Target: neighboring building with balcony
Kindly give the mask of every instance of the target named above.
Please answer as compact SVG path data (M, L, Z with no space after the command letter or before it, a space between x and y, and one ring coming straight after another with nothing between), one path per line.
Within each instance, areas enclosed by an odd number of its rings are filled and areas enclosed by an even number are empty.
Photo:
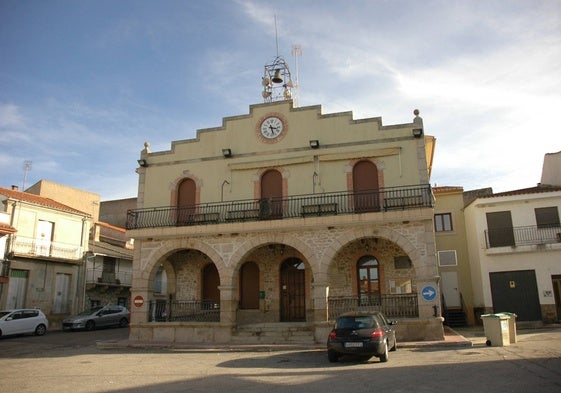
M124 228L119 227L102 222L94 223L93 235L89 243L89 250L86 255L86 308L107 305L119 305L130 308L130 289L132 282L132 270L133 248L132 240L127 241Z
M12 189L0 188L0 200L3 213L9 216L9 226L17 231L9 233L4 249L3 264L7 269L7 279L1 283L0 306L4 308L39 307L48 316L51 326L55 327L64 317L81 309L83 305L83 289L85 272L83 266L84 253L87 249L87 245L92 215L49 198L26 192L22 192L13 187Z
M430 185L430 172L435 139L424 134L422 119L418 116L410 123L386 126L380 118L354 120L351 113L322 114L319 106L294 108L291 100L250 106L249 114L225 118L222 126L198 131L196 139L173 141L169 151L151 152L147 142L140 158L138 208L128 212L127 236L135 239L130 340L221 342L257 342L324 341L336 316L347 310L383 310L390 318L399 320L398 339L443 339L433 223L433 197Z
M465 207L465 217L472 276L475 314L476 322L480 315L485 313L506 311L516 313L518 322L552 322L561 320L561 229L559 215L561 207L561 185L541 184L535 187L477 197ZM559 168L551 173L559 174Z

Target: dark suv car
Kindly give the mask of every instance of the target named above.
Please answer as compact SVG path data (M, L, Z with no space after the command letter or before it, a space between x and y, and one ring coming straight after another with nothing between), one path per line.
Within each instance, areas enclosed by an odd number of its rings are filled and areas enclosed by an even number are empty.
M340 315L337 319L334 328L330 333L327 340L327 351L329 362L336 362L342 355L354 355L358 357L362 360L367 360L374 356L378 357L381 362L387 362L389 357L388 351L396 351L397 345L395 330L396 321L388 321L386 317L380 312L351 312Z

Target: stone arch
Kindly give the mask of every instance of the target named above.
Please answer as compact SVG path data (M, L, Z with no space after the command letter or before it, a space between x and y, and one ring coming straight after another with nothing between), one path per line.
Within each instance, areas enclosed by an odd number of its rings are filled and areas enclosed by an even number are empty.
M407 237L390 228L368 228L357 228L345 233L338 241L333 243L326 248L323 257L328 263L320 265L320 271L316 272L317 276L327 279L327 272L335 257L338 251L352 242L365 238L377 237L386 239L396 244L411 258L412 266L416 269L420 268L421 260L421 256L419 251Z
M232 276L230 277L231 281L227 284L237 288L238 283L237 280L238 274L237 274L246 256L257 248L269 244L276 243L285 245L293 248L303 255L304 261L314 277L314 272L317 268L316 258L312 249L305 243L295 236L285 234L271 233L264 233L249 239L241 244L235 252L231 256L229 260L224 262L229 262L236 261L232 266Z
M191 249L199 251L207 256L216 266L220 276L227 280L229 279L226 276L228 269L219 253L214 250L211 246L203 242L199 239L180 239L176 240L163 242L162 246L155 251L150 257L150 261L143 267L141 274L141 278L145 280L149 283L155 271L155 266L163 261L165 261L167 256L172 254L177 251L188 249Z

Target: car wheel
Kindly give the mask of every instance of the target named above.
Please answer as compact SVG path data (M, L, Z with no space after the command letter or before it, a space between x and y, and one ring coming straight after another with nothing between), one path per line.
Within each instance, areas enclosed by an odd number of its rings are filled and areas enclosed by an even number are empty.
M43 324L41 324L37 326L35 330L35 334L38 336L42 336L42 335L46 334L47 329L45 325Z
M119 327L121 327L122 328L127 326L129 322L128 321L126 318L122 318L119 323Z
M389 354L387 341L385 341L384 344L384 350L383 354L379 357L381 362L387 362L389 358Z
M328 356L328 360L333 363L333 362L337 362L340 356L338 353L332 350L328 350L327 354Z
M397 339L394 339L394 344L392 348L391 347L390 351L396 351L397 349Z
M89 330L90 331L95 329L95 322L91 320L89 322L88 320L85 326L86 330Z

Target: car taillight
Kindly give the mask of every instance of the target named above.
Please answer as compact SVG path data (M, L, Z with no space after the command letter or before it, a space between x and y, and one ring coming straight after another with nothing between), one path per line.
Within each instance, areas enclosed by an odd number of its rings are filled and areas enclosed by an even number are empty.
M383 337L384 333L384 332L381 328L377 328L372 332L371 337L372 338L379 338Z
M332 330L329 334L329 338L331 339L335 339L336 338L336 334L335 330Z

